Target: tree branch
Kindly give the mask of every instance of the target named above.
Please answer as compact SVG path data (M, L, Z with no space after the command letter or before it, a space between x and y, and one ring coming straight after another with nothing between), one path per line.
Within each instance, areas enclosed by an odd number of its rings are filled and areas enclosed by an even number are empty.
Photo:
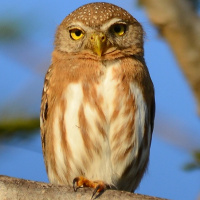
M91 199L91 197L93 190L89 188L81 188L76 192L73 191L73 188L65 186L61 186L55 185L39 182L31 181L4 176L0 176L0 199L7 200L36 200L34 199L41 200L48 200L52 199L63 200L75 200L79 199L80 200ZM165 200L160 198L143 195L130 193L128 192L112 190L106 190L103 194L98 197L99 200L103 200L107 199L112 200L116 199L121 200Z
M28 135L30 135L26 133L29 133L38 129L39 129L40 125L39 118L13 118L15 119L0 120L0 137L6 137L16 135L16 132L20 132L20 134Z
M199 40L200 32L200 20L199 16L195 13L190 4L189 1L183 0L167 0L163 1L157 0L139 0L144 5L150 20L157 28L160 32L160 34L164 37L171 47L178 61L183 72L186 77L191 88L197 101L198 107L198 112L200 115L200 38Z

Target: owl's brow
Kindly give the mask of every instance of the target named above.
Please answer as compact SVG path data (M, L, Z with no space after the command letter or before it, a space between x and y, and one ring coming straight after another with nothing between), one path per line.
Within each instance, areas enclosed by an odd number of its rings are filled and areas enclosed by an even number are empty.
M92 28L90 28L90 27L86 25L81 22L77 22L79 21L75 22L74 22L68 25L68 29L79 28L80 29L87 30L87 31Z
M121 20L123 19L118 18L114 18L112 19L106 23L101 26L100 29L103 31L107 30L110 26L117 23L121 23L126 24L125 21Z

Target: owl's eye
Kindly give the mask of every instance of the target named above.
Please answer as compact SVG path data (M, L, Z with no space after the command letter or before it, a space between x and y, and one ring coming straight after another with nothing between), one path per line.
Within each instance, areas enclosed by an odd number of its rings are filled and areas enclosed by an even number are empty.
M112 26L112 30L116 36L123 36L124 35L126 30L126 26L123 24L116 24Z
M73 29L72 29L68 32L70 32L70 35L73 40L77 40L81 39L84 35L84 33L81 29L75 28Z

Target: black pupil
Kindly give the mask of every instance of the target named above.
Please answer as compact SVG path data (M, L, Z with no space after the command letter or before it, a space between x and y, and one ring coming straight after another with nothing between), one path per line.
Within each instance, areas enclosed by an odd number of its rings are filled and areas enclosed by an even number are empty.
M117 33L121 32L122 28L120 25L115 25L114 27L114 31Z
M82 32L81 30L76 30L75 33L76 36L80 36Z

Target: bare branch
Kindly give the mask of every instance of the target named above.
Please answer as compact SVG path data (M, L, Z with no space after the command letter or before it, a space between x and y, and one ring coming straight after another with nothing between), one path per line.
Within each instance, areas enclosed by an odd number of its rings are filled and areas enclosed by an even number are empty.
M14 118L9 120L0 121L0 137L6 137L14 135L17 132L26 132L26 135L28 135L27 132L30 132L39 129L39 119L37 118L22 118L18 119Z
M39 182L31 181L4 176L0 176L0 199L7 200L33 200L37 199L38 200L48 200L52 199L61 200L73 200L78 199L80 200L91 199L92 192L93 190L89 188L82 188L80 189L76 192L73 191L73 188L64 186L60 186ZM112 200L116 199L121 200L151 200L165 200L160 198L143 195L130 193L128 192L112 190L108 190L98 197L99 200L103 200L107 199Z
M195 13L190 4L189 1L183 0L167 0L163 1L157 0L140 0L145 7L149 17L152 23L156 26L160 33L167 41L171 47L179 63L182 70L185 75L192 90L197 101L198 105L198 111L200 115L200 38L199 40L200 32L200 20L199 16ZM170 82L170 76L169 79Z

